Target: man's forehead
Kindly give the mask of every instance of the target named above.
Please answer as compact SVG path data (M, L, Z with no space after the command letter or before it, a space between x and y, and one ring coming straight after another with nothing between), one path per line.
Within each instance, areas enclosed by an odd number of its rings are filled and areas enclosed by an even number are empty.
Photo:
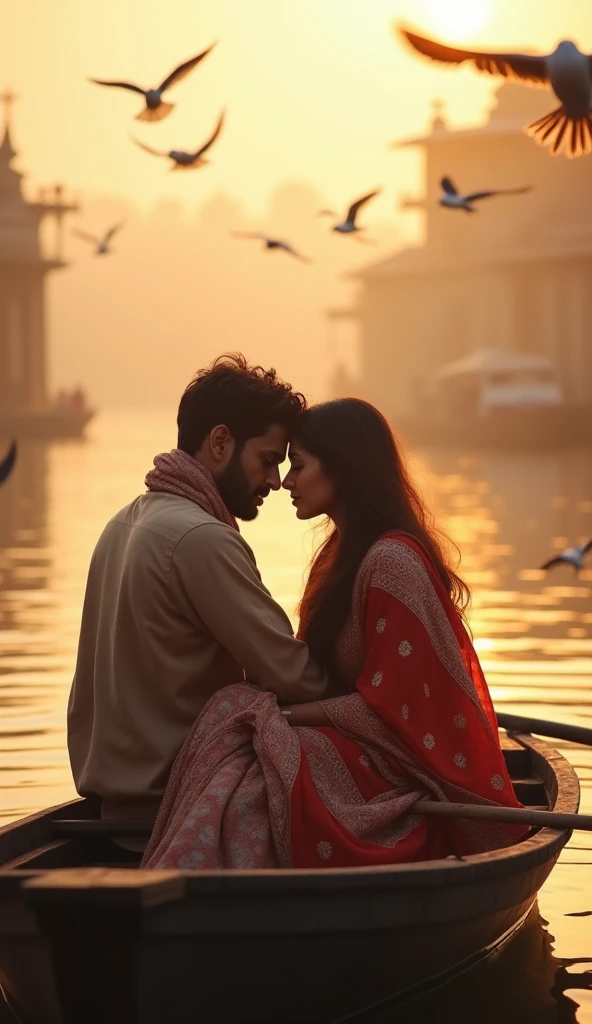
M251 438L249 443L260 452L266 452L273 453L283 460L286 455L286 451L289 440L289 434L287 428L280 424L271 424L265 433L257 437Z

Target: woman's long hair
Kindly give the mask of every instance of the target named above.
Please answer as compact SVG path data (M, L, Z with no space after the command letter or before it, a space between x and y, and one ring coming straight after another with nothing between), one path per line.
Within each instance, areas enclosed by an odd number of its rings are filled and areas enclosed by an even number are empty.
M470 600L469 589L447 562L444 538L436 530L432 517L411 480L402 455L387 422L380 412L367 402L349 397L312 406L297 424L295 438L305 450L318 458L325 472L334 483L340 516L340 528L333 527L313 559L299 610L300 619L299 634L307 643L312 654L321 665L336 674L335 652L338 637L350 611L356 573L367 551L382 534L396 530L410 534L425 547L460 614L464 612Z

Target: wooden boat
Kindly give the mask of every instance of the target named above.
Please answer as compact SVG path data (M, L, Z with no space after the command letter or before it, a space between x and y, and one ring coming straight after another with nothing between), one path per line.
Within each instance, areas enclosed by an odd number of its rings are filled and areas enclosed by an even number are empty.
M101 822L89 801L79 800L39 813L0 830L0 979L9 1003L23 1024L180 1024L280 1021L335 1022L383 999L447 977L498 947L522 925L571 833L548 828L534 830L515 846L473 856L374 868L213 872L137 871L138 856L119 846L116 837L142 835L143 825ZM579 803L579 782L572 768L551 746L528 735L501 736L502 746L518 798L526 805L575 814Z

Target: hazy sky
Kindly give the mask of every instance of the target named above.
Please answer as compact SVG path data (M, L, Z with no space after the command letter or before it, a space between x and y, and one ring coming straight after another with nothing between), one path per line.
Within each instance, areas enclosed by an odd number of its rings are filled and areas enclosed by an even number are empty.
M273 364L318 398L335 354L327 346L323 309L348 295L340 273L385 255L406 238L417 237L421 217L397 211L398 193L420 190L420 155L413 149L393 150L390 142L428 127L433 97L443 97L451 125L481 121L500 80L464 69L443 69L413 55L392 32L395 19L441 38L483 47L549 49L563 36L573 37L584 49L592 50L592 8L588 0L382 0L154 0L21 0L12 3L0 34L0 88L10 87L20 96L14 111L14 135L28 190L60 180L81 197L78 226L99 232L121 217L127 221L112 257L97 261L87 245L67 236L68 271L49 277L49 324L51 384L84 382L97 404L174 402L192 372L223 349L240 348L251 358ZM158 84L171 69L216 40L218 45L205 61L167 95L177 106L166 120L152 125L133 119L143 104L140 96L88 83L87 76L130 80L146 86ZM379 246L374 249L331 234L314 212L318 203L344 209L353 198L378 185L384 190L363 217ZM205 170L171 173L167 162L134 147L130 133L158 148L195 148L208 137L223 107L228 119ZM263 228L285 234L316 260L314 266L292 263L287 256L256 253L256 245L228 238L232 227ZM279 205L273 193L292 182Z
M411 55L392 35L391 23L399 18L429 33L486 46L549 48L564 34L592 51L592 8L587 0L410 0L170 0L100 0L22 0L11 4L0 38L0 85L11 86L21 97L17 108L18 140L33 181L43 183L59 179L80 190L115 192L149 205L160 197L175 197L192 205L224 187L257 211L278 180L309 180L337 204L374 185L412 184L416 166L414 153L389 151L387 141L425 126L432 96L443 95L453 122L478 120L495 81L469 70L445 71ZM218 48L168 96L179 106L159 125L134 121L142 97L89 84L86 77L125 78L146 85L157 84L175 65L218 39ZM169 174L167 161L149 156L132 145L130 131L158 148L192 148L208 137L222 107L227 107L228 121L207 169L193 173ZM387 193L375 209L376 216L392 211L392 194Z

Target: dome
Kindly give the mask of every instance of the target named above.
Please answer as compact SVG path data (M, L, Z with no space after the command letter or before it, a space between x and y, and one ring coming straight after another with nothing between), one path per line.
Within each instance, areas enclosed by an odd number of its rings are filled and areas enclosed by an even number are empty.
M518 122L522 125L543 115L551 110L557 103L549 89L529 86L514 82L508 82L501 85L495 92L493 105L488 112L490 125L500 122Z

